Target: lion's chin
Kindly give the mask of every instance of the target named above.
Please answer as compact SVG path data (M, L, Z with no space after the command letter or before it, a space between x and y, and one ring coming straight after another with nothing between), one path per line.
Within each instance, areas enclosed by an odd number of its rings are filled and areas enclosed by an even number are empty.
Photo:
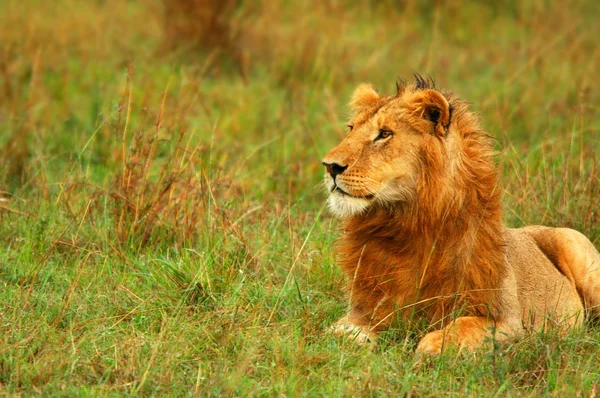
M369 207L371 200L363 198L359 198L353 197L339 193L333 191L328 198L328 205L330 210L335 217L343 218L363 213Z

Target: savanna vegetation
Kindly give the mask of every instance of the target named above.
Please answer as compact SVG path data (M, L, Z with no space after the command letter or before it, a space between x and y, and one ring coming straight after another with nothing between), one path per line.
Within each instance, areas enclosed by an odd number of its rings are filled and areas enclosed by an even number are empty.
M0 393L10 395L201 395L368 396L517 395L596 396L600 388L600 327L592 322L566 336L538 332L508 346L493 345L477 354L449 353L438 358L418 359L413 350L424 330L407 328L399 320L372 350L332 336L325 330L345 312L342 275L334 263L338 222L326 211L320 158L344 136L348 95L358 83L370 81L384 93L393 93L397 77L410 79L412 71L433 75L438 86L453 90L481 114L485 129L497 139L498 163L502 171L504 218L507 225L542 224L577 228L600 247L600 132L598 74L600 67L600 7L591 0L482 2L387 0L361 2L330 0L317 2L180 0L176 1L70 0L2 0L0 12Z

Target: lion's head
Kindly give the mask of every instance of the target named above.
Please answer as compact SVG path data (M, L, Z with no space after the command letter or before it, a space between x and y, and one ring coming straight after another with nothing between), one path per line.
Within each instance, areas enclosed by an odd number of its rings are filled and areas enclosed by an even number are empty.
M370 84L362 84L354 91L350 104L353 116L348 124L349 132L342 142L328 153L322 161L326 168L325 185L330 193L329 206L333 213L341 217L359 214L374 206L389 207L401 202L407 204L415 203L420 186L427 183L425 179L428 169L435 168L437 174L452 173L453 161L457 138L452 130L452 107L447 97L433 88L433 83L417 76L417 83L409 85L399 85L396 95L380 96Z

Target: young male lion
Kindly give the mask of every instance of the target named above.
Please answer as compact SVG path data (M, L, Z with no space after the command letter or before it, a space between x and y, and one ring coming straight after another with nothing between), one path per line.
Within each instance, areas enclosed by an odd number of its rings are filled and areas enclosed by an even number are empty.
M415 84L400 84L395 95L381 97L370 85L362 84L355 91L349 104L354 114L348 125L350 132L341 143L327 154L323 161L326 171L325 182L330 194L328 202L332 212L343 219L343 231L337 257L347 277L351 311L334 326L336 334L352 334L361 342L375 341L378 333L388 326L394 314L425 317L433 329L418 343L417 352L438 354L446 345L471 349L481 346L487 335L501 341L521 336L526 329L538 330L548 325L565 328L581 324L584 309L600 315L600 255L585 235L571 229L534 226L517 229L506 228L501 222L500 189L491 140L467 105L451 93L437 91L432 82L417 75Z

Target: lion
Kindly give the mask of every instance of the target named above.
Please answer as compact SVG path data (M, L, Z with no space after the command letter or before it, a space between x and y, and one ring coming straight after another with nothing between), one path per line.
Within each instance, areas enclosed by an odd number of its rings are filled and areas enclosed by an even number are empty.
M585 236L573 229L536 226L513 229L504 226L501 219L501 192L492 139L480 126L479 120L466 103L450 92L437 90L432 79L416 75L415 84L398 83L396 95L380 96L371 84L360 84L349 101L352 113L347 136L324 157L325 184L329 193L328 204L332 213L342 219L342 233L337 249L338 261L348 281L349 313L332 327L337 335L351 335L360 343L376 342L378 334L398 315L407 320L425 319L430 328L415 348L419 354L438 354L448 347L474 351L481 347L488 337L501 343L519 338L528 330L544 330L549 327L564 331L582 324L584 314L600 315L600 254Z

